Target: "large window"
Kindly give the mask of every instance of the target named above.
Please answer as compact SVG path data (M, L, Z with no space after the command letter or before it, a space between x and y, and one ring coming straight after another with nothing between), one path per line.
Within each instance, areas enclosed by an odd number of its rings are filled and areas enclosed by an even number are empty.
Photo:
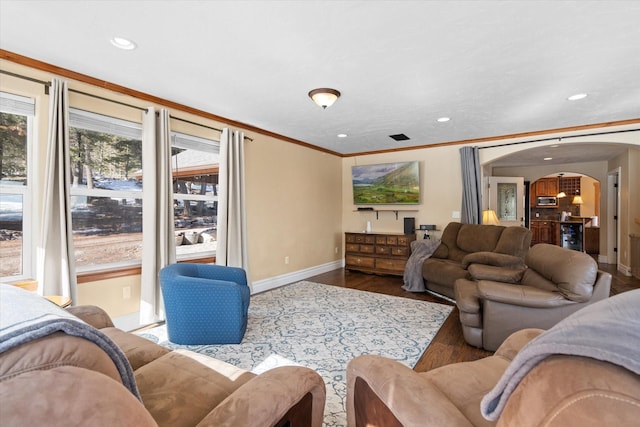
M219 155L219 142L174 132L172 136L172 156L171 160L174 197L174 220L176 236L176 256L178 260L215 255L217 240L217 219Z
M71 109L70 114L70 125L71 203L72 225L76 266L79 272L117 266L140 264L142 251L142 129L140 124L79 110Z
M32 132L35 104L33 99L0 92L0 279L20 279L32 277L32 232L31 215L32 207L30 191L31 187L30 169L33 132Z

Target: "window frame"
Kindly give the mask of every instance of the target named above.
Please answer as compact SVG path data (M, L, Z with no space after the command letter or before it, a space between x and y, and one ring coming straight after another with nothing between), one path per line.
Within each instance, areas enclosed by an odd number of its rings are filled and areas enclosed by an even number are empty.
M36 100L32 98L3 91L0 91L0 112L27 117L27 139L26 162L27 166L26 177L26 185L5 185L0 179L0 194L20 195L22 199L22 245L21 274L6 276L0 276L0 282L33 279L35 272L35 245L33 241L35 223L33 219L35 216L34 211L33 194L35 173L34 168L35 122Z
M219 156L220 152L220 144L219 140L209 138L205 138L183 132L171 131L171 149L192 147L194 149L201 147L209 147L213 148L212 154ZM176 246L176 261L182 262L215 257L217 252L217 248L212 250L205 250L180 254ZM210 196L206 195L178 193L173 190L172 195L172 200L189 201L198 201L218 203L219 199L219 193ZM174 234L178 234L181 229L174 227ZM173 183L173 169L174 165L172 162L171 166L172 174L171 178ZM216 231L217 229L218 215L216 211ZM174 213L174 225L176 221L176 218ZM219 173L217 173L219 180Z
M142 121L138 122L127 120L104 114L73 107L69 107L69 128L75 128L114 135L126 138L134 138L140 141L142 148L143 126ZM141 199L141 210L144 191L118 190L112 190L97 188L90 189L81 187L76 187L72 185L70 189L70 196L128 199ZM141 266L142 258L129 261L122 261L110 263L98 263L80 266L76 265L76 274L81 275ZM144 159L144 152L142 152L142 159ZM142 243L143 237L139 242Z

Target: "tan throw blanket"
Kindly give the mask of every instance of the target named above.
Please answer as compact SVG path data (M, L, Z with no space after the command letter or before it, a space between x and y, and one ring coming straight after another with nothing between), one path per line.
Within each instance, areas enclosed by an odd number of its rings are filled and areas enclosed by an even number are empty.
M491 421L497 421L511 394L531 369L547 357L554 355L571 355L588 357L618 365L640 375L640 358L638 354L640 347L640 289L620 294L585 307L560 322L527 344L515 357L497 384L483 399L481 403L482 416Z

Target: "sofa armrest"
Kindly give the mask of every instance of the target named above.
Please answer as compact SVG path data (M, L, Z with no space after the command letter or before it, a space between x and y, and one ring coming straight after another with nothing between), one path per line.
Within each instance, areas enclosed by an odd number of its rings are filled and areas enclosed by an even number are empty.
M554 292L541 289L530 286L509 284L487 280L482 280L478 282L478 294L480 299L489 300L506 304L534 308L547 308L573 304L575 303L567 299L558 292Z
M522 329L510 335L500 346L495 352L495 356L501 357L509 361L511 361L524 346L541 334L545 330L534 328L528 328L526 329Z
M510 283L515 284L520 282L526 269L526 266L514 268L502 267L490 265L478 264L473 264L468 266L469 273L473 279L477 281L482 280L489 280L499 282Z
M347 366L347 425L356 426L356 412L362 413L367 411L366 406L371 403L371 399L363 399L355 396L356 392L360 393L360 389L355 386L357 382L365 384L382 403L385 407L385 413L391 413L398 420L400 425L441 426L445 425L466 426L472 425L447 396L421 374L414 371L408 367L388 358L372 355L364 355L352 359Z
M79 305L81 306L68 307L66 310L88 324L98 329L109 327L114 327L112 320L108 314L102 308L91 305Z
M483 251L479 252L475 252L467 254L462 261L463 268L467 268L470 264L483 264L501 267L516 268L524 268L525 264L522 258L512 255L487 251Z
M257 427L277 425L295 407L306 400L306 395L311 394L311 406L310 413L304 414L307 421L297 425L318 427L322 426L326 396L325 383L318 373L309 368L297 366L284 366L269 370L255 377L237 389L206 416L197 426L201 427L208 426L236 426Z

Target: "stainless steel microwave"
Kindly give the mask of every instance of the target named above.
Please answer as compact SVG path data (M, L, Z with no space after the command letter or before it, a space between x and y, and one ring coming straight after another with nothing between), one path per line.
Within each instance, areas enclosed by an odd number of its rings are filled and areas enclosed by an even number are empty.
M556 197L548 196L542 196L537 198L537 206L557 206L557 199Z

